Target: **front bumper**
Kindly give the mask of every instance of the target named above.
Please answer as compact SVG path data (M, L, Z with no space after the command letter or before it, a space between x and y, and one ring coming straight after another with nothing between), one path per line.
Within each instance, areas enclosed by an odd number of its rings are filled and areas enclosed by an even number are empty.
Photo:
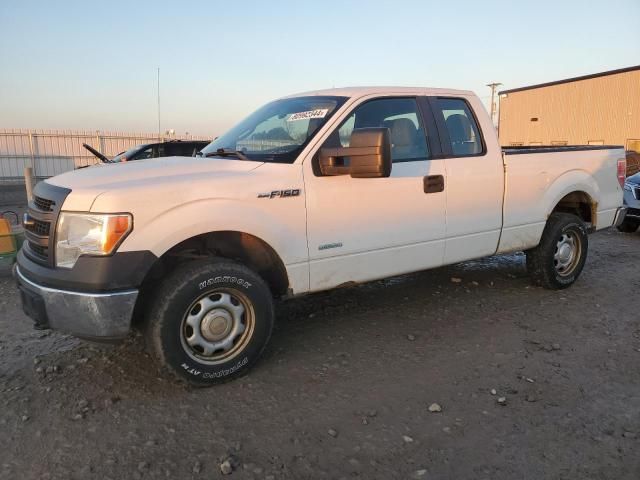
M131 289L122 291L98 293L91 293L63 290L53 288L40 285L26 278L17 265L14 270L20 291L24 312L34 320L37 328L49 328L71 334L78 337L104 341L120 339L126 336L130 329L132 317L138 294L138 289Z

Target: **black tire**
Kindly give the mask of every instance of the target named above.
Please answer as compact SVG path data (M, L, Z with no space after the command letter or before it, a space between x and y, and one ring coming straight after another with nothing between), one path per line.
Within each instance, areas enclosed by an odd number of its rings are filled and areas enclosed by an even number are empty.
M179 267L166 278L153 295L147 317L145 335L147 346L160 365L179 379L195 386L207 386L228 381L243 375L258 361L271 335L274 321L273 300L270 290L262 278L245 266L227 259L209 259L190 262ZM210 353L204 349L230 341L232 346L227 352L221 349ZM196 330L191 326L195 321L199 326ZM219 335L214 339L205 337ZM238 309L245 313L238 314Z
M563 289L572 285L578 278L583 269L588 254L588 237L586 227L582 220L573 214L561 213L553 213L549 218L543 232L541 240L538 246L526 252L527 270L534 283L548 289ZM567 250L571 251L571 244L577 245L577 250L573 256L565 254ZM571 239L571 243L564 239Z
M639 222L626 219L616 228L621 232L626 233L635 233L640 225L640 222Z

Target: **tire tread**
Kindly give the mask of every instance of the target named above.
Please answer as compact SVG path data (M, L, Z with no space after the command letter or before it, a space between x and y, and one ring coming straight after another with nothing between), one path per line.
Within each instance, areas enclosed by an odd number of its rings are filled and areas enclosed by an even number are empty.
M577 224L584 234L584 238L582 254L586 261L588 248L588 244L585 225L580 218L573 214L556 212L550 215L542 235L539 245L532 249L526 251L526 267L531 279L534 284L549 289L557 290L569 287L573 282L565 284L560 283L557 279L557 275L554 268L548 263L549 255L553 255L557 236L564 227L572 223ZM584 265L584 260L575 275L574 281L578 278Z
M226 258L212 257L204 262L200 260L194 260L178 266L160 285L154 295L157 300L147 312L143 333L147 349L163 370L180 383L196 386L210 386L214 384L220 384L237 379L247 373L258 360L263 352L272 334L272 325L268 332L268 336L259 354L254 356L243 368L225 377L207 382L198 382L192 378L185 378L182 372L167 362L160 331L163 325L157 320L162 317L162 312L169 308L178 293L177 286L195 281L205 268L223 270L227 272L236 272L239 276L248 277L262 290L270 293L269 288L262 278L246 266ZM273 304L270 305L271 314L273 318Z

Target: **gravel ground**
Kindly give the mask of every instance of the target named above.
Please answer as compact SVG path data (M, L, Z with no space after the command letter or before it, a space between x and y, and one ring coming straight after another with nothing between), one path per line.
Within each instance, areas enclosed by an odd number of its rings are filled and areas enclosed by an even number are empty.
M36 332L22 313L12 279L0 277L0 479L236 478L240 479L345 478L385 479L406 478L443 479L640 479L640 321L636 304L640 287L640 234L624 235L612 230L592 236L588 262L580 281L569 290L554 292L529 286L522 255L492 258L294 300L277 305L278 323L265 357L247 377L215 388L190 390L160 376L135 335L119 346L97 346L55 333Z

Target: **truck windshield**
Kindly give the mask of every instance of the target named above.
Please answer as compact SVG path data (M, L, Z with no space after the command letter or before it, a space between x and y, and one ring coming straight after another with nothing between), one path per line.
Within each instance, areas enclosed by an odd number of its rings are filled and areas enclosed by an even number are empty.
M218 156L216 152L233 151L241 152L243 157L249 160L284 163L293 163L301 151L315 134L345 101L348 97L326 96L310 96L289 98L274 101L260 108L227 132L202 149L202 156L214 157ZM226 159L234 154L219 154Z

